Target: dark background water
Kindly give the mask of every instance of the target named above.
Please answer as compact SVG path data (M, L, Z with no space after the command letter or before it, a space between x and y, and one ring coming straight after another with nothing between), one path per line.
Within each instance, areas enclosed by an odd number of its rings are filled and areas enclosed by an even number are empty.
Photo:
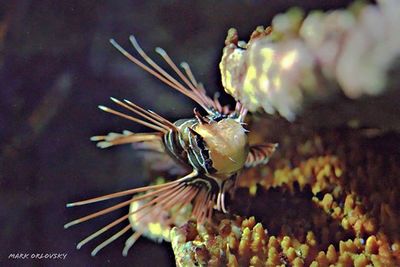
M204 82L208 91L221 91L218 66L227 30L231 27L237 28L242 39L246 39L257 25L270 25L272 16L293 6L300 6L306 9L326 9L346 7L350 1L122 1L22 1L0 1L0 248L0 265L45 265L52 266L56 264L82 266L110 264L140 266L174 266L174 258L169 244L158 245L146 239L140 239L126 258L121 255L125 236L106 248L94 258L90 256L90 251L100 240L90 243L79 251L75 249L77 242L107 222L120 216L124 211L65 230L62 224L105 206L101 204L66 210L65 203L114 192L146 184L152 179L139 154L127 146L102 151L89 141L89 136L127 129L134 131L145 130L139 126L96 109L98 104L110 104L109 96L130 99L146 108L150 108L171 119L190 116L193 103L130 63L109 44L108 39L112 37L132 52L127 38L134 33L142 47L159 62L158 55L153 52L153 48L159 46L164 48L176 62L187 60L199 81ZM35 260L8 260L9 253L68 253L65 261Z

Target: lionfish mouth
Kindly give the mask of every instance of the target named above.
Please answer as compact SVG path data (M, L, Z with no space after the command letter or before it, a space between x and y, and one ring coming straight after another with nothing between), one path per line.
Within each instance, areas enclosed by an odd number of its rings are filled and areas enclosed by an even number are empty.
M145 202L140 207L132 211L101 228L84 239L77 244L77 249L114 227L127 221L127 225L97 246L91 253L92 256L96 255L100 250L133 228L128 218L135 216L135 223L139 225L143 222L150 221L162 221L163 211L169 211L173 207L180 209L192 202L192 210L191 215L201 224L207 221L211 221L212 212L214 208L226 212L224 203L225 195L229 183L224 182L218 185L219 190L216 190L216 185L212 178L206 179L199 176L197 170L193 172L179 179L162 184L149 186L128 190L86 200L67 204L66 207L72 207L85 205L115 198L140 193L145 193L128 200L72 221L64 225L65 229L109 213L116 210L130 205L135 202L141 201ZM123 255L127 255L128 251L145 230L139 229L127 239L123 251Z

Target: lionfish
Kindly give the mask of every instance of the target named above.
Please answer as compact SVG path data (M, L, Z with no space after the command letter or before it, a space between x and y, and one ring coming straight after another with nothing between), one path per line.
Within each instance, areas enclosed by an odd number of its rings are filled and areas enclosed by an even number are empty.
M193 100L205 111L207 115L203 115L195 108L193 112L195 117L188 119L182 119L172 122L151 110L147 110L128 100L110 99L133 114L128 114L103 106L97 106L102 110L143 125L155 131L150 133L133 133L125 130L122 134L112 133L105 135L92 137L91 141L96 141L98 147L104 148L122 144L137 143L145 143L149 148L168 154L179 163L193 169L190 173L178 179L161 184L132 189L86 200L67 204L67 207L79 206L125 196L134 195L131 199L70 222L64 225L64 229L130 205L131 207L128 213L85 238L77 245L78 249L90 241L114 227L123 222L128 221L126 226L96 247L92 252L92 256L131 229L133 223L137 225L151 221L165 221L166 213L173 208L179 210L192 203L191 216L196 219L199 225L211 220L213 209L227 213L225 202L226 194L234 189L236 177L243 168L253 167L262 164L266 164L278 145L270 143L266 144L249 145L244 121L248 110L240 102L236 102L236 107L232 110L227 106L222 106L217 97L212 98L208 97L202 84L197 82L188 64L184 62L180 65L184 72L182 72L163 49L159 48L155 50L180 78L181 82L176 79L152 60L140 47L134 36L130 36L130 41L137 52L147 64L130 54L114 40L110 40L111 44L126 57L131 61L169 86ZM138 238L144 233L145 229L139 227L126 241L123 253L125 255Z

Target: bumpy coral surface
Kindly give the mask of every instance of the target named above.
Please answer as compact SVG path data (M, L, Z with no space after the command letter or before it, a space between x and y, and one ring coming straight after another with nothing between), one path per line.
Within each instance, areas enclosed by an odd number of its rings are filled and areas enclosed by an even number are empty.
M255 141L266 138L280 143L280 149L268 165L260 169L252 169L243 173L239 182L239 187L231 204L231 213L238 215L232 217L216 216L214 223L206 225L196 225L192 222L172 230L171 239L178 266L330 266L400 266L400 260L400 214L398 206L400 179L399 155L400 139L398 135L359 129L344 129L310 131L301 126L274 119L260 119L253 123L251 139Z
M328 12L314 11L305 17L302 11L298 9L292 9L285 13L274 17L271 27L266 29L260 27L255 30L247 43L238 40L237 32L234 28L229 31L220 65L222 82L226 91L240 101L252 111L262 108L267 112L272 114L276 111L289 120L293 120L305 103L321 99L339 92L338 87L347 97L355 99L363 95L377 95L383 92L387 87L387 74L400 55L400 39L398 33L400 29L400 2L395 0L380 0L377 5L367 5L355 4L346 10L337 10Z
M348 9L329 12L313 12L304 18L302 11L294 9L275 17L270 28L259 27L253 33L248 43L239 41L236 30L229 30L220 67L225 90L243 103L252 112L261 107L270 114L278 111L285 119L293 120L306 102L320 101L320 105L309 109L292 124L283 119L250 117L250 139L252 143L279 142L279 148L269 163L262 167L245 170L238 181L238 187L229 201L229 214L215 214L212 222L200 226L189 220L190 204L183 211L175 210L165 216L165 221L150 221L138 226L131 217L133 229L155 239L171 241L177 266L400 266L400 211L398 201L400 197L400 145L398 108L386 108L386 99L372 103L360 96L384 93L398 102L398 96L388 94L387 73L400 53L399 27L400 23L400 5L394 0L382 1L377 6L356 4ZM335 102L336 109L327 108L325 100L341 94L341 103ZM152 159L160 169L170 169L170 163ZM352 112L360 107L366 112ZM354 109L340 109L352 105ZM365 117L374 119L367 123ZM371 124L377 128L368 128Z

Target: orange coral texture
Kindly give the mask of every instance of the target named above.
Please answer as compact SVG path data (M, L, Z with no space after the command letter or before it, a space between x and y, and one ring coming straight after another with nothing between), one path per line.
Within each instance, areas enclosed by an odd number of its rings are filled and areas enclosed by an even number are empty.
M172 244L178 266L400 266L400 233L399 228L400 218L398 206L399 192L399 155L393 152L399 144L399 139L392 140L389 135L372 136L362 130L343 129L320 133L307 131L303 128L280 121L264 120L254 123L257 129L253 129L252 140L267 139L279 136L280 149L269 164L261 169L248 171L243 174L239 183L241 188L237 190L233 208L239 216L217 221L212 225L200 226L190 223L172 230ZM269 129L269 133L265 134L265 129ZM290 129L283 132L279 129Z

